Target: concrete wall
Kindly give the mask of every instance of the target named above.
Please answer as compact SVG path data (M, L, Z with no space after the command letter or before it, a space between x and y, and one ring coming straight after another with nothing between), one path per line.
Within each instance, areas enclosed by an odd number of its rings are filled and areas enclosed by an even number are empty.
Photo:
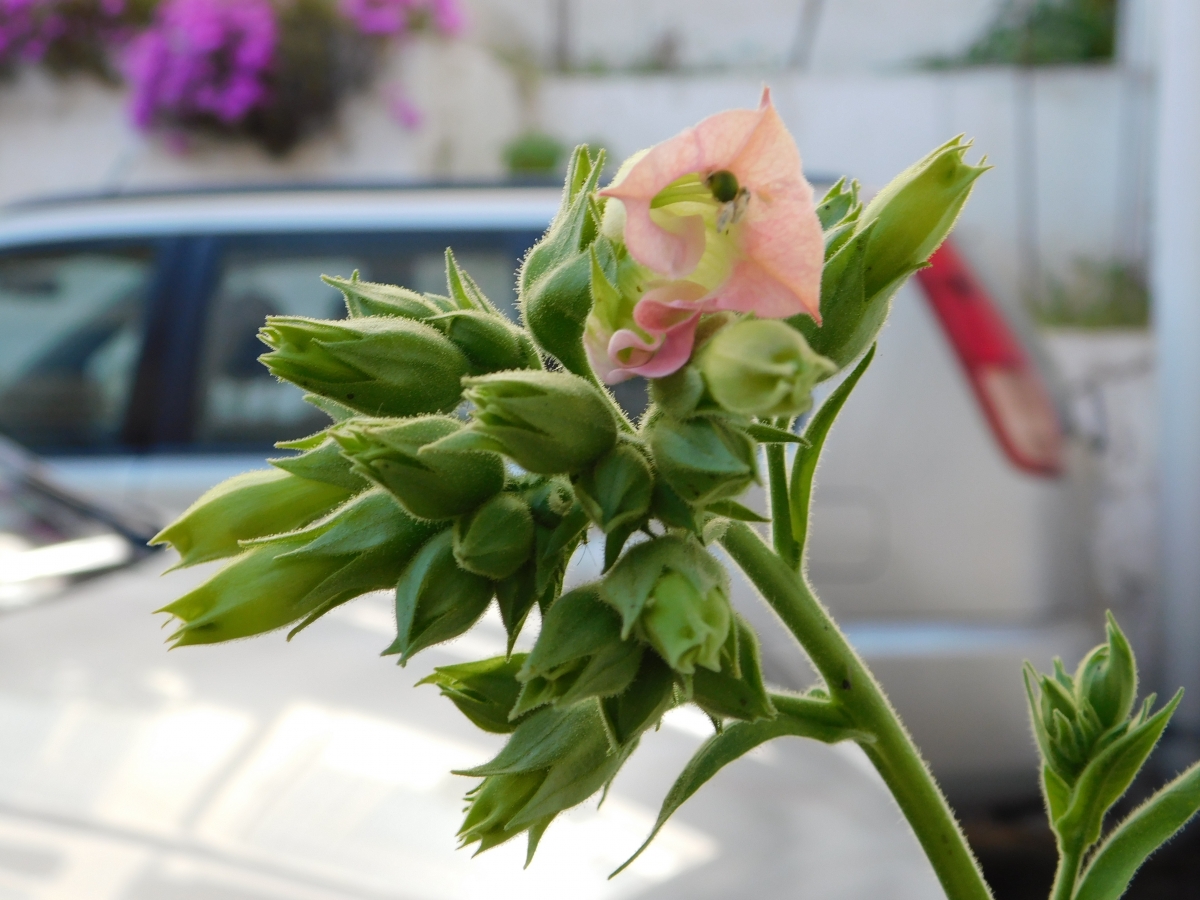
M1065 272L1075 258L1138 257L1144 244L1148 80L1116 66L1063 67L1024 73L1007 68L882 74L729 73L725 74L555 75L525 86L479 43L428 41L407 45L371 93L351 100L334 131L310 140L284 160L272 160L253 146L195 139L183 150L161 139L139 135L126 125L123 94L84 80L57 83L34 71L0 88L0 203L43 194L179 184L345 179L390 180L429 177L499 177L502 146L527 124L539 125L567 142L600 141L619 159L721 109L756 104L763 82L771 84L777 105L796 137L811 177L850 175L875 190L910 163L960 131L970 135L996 169L983 176L958 228L958 238L992 290L1011 304L1044 273ZM414 133L393 122L387 111L387 94L401 82L425 112L425 125Z

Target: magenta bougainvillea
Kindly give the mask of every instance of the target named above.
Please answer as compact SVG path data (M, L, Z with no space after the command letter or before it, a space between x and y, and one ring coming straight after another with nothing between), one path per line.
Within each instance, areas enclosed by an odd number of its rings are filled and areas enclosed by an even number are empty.
M454 38L466 28L466 18L459 0L0 0L0 70L38 63L57 71L87 70L111 80L124 79L130 88L130 119L139 130L166 132L176 147L186 145L185 134L195 131L254 138L272 152L281 153L332 118L342 96L368 82L387 44L424 30ZM388 110L405 128L419 128L423 115L398 84L388 89Z

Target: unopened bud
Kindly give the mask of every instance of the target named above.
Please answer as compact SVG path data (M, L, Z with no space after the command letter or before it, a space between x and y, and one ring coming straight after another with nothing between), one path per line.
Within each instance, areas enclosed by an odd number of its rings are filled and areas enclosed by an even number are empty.
M715 417L701 417L680 421L664 417L656 422L650 430L649 441L657 471L679 496L688 502L702 505L739 495L757 478L755 442L734 425Z
M410 319L374 317L331 322L294 317L271 316L259 335L272 350L260 357L272 374L351 408L372 415L409 416L454 410L461 399L461 380L468 368L466 357L444 335L430 326Z
M443 440L443 446L465 449L484 449L503 453L527 471L540 474L574 473L582 470L616 444L617 427L614 416L599 390L583 378L563 372L515 371L465 379L467 399L475 405L470 428Z
M644 453L630 443L620 443L600 458L592 468L584 470L575 481L576 496L591 520L606 534L618 528L634 526L645 518L650 506L654 485L653 474Z
M621 614L625 636L634 630L652 645L675 671L692 675L697 664L718 672L721 668L721 650L728 637L732 618L724 570L694 538L669 535L634 546L616 564L601 583L601 597Z
M532 342L524 331L513 326L497 314L474 310L461 310L443 314L430 320L431 324L443 331L449 340L462 351L468 362L469 374L474 375L517 369L540 369L543 365Z
M515 704L522 685L516 677L526 658L526 654L516 654L510 657L501 656L485 660L435 668L432 674L421 680L418 684L435 684L475 726L491 733L511 733L516 727L509 714Z
M169 544L180 554L179 568L236 555L243 550L239 542L269 535L293 531L320 517L348 499L354 493L347 488L299 477L275 468L244 473L227 480L206 492L179 517L150 540L152 545Z
M343 293L349 315L357 318L371 316L398 317L419 320L425 320L448 311L448 304L440 304L421 294L398 286L360 281L356 270L350 279L332 276L322 276L322 280Z
M1132 650L1110 611L1107 617L1107 642L1093 649L1080 663L1075 676L1076 693L1080 701L1086 699L1105 729L1110 728L1125 720L1132 711L1137 689L1137 669Z
M428 541L412 559L399 578L396 591L396 614L398 634L395 642L385 651L384 655L400 654L402 665L421 649L456 637L468 630L484 614L493 594L493 584L486 578L465 570L458 565L454 557L452 531L448 528Z
M711 394L723 408L742 415L770 417L795 416L812 408L812 387L836 370L834 363L815 353L798 331L779 320L755 319L742 321L725 327L706 344L699 356L698 364Z
M865 294L867 298L910 274L925 263L949 233L969 196L975 180L990 167L983 164L972 166L965 163L965 155L971 144L959 136L936 149L897 176L874 197L859 217L860 228L875 223L864 260Z
M412 515L429 520L447 519L471 511L503 488L505 475L503 460L496 454L484 451L458 451L450 449L432 449L421 453L423 447L462 429L462 422L445 416L428 416L402 421L355 419L335 428L332 433L348 458L353 461L355 472L387 488Z
M534 525L529 506L521 497L511 493L505 493L493 497L471 513L460 518L454 525L453 553L460 566L467 570L494 580L503 579L513 574L529 559L534 547Z

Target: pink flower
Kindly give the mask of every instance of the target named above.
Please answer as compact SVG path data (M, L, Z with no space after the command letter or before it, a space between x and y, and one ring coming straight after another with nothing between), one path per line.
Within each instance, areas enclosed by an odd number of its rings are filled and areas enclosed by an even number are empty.
M609 236L622 240L640 271L623 273L619 294L637 297L622 308L594 309L585 343L595 369L610 384L632 376L660 377L679 369L688 360L700 315L721 310L751 313L763 318L785 318L806 312L819 322L819 296L824 243L810 186L804 178L798 151L765 90L758 110L732 110L716 114L628 162L612 185L598 193L609 200L604 229Z

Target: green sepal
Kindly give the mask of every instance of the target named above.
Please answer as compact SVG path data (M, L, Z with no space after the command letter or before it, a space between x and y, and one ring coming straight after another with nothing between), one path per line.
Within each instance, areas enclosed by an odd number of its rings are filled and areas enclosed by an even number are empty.
M624 747L636 740L644 731L658 723L662 717L675 703L675 677L670 667L654 651L646 651L642 656L637 674L627 689L615 696L604 698L600 703L609 736L614 748Z
M377 316L408 318L421 321L446 311L421 294L398 286L360 281L357 269L349 279L336 276L321 275L322 281L342 292L344 296L348 315L353 318Z
M329 436L327 432L313 436L313 443L303 448L303 452L292 456L269 459L269 463L277 468L303 478L337 486L349 491L356 492L363 490L369 483L359 474L354 472L352 463L342 455L340 445ZM295 447L295 443L289 445L277 445L284 448Z
M522 684L516 680L516 673L524 663L525 654L516 654L509 657L500 656L485 660L435 668L432 674L418 681L416 685L433 684L476 726L489 733L506 734L514 731L518 723L509 718Z
M682 529L698 536L701 532L693 509L678 493L661 479L655 479L651 507L651 514L668 527Z
M615 529L635 526L644 521L649 510L653 494L654 478L650 465L641 449L630 442L621 441L589 467L582 471L573 481L576 497L591 520L607 535Z
M760 423L752 423L744 429L749 436L761 443L795 443L807 446L808 442L805 437L783 429Z
M658 473L683 500L701 506L714 501L738 496L757 479L755 444L741 429L719 417L703 416L681 422L665 418L656 421L649 431L649 442Z
M739 521L759 523L770 522L769 518L764 517L734 500L722 500L709 504L706 508L706 512L719 516Z
M495 317L504 318L483 292L475 281L458 263L451 248L447 247L445 253L445 266L448 296L459 310L475 310L488 313Z
M860 187L856 180L851 180L848 186L845 176L831 186L817 205L816 212L823 231L827 231L836 226L856 219L860 208L858 195Z
M397 638L381 655L400 655L400 664L404 664L418 651L434 644L454 638L465 632L483 615L493 594L493 584L488 579L462 569L456 563L452 548L453 540L451 530L447 529L428 541L406 566L398 581L396 595Z
M507 639L506 652L510 655L531 609L539 597L536 588L536 562L528 561L514 573L496 583L496 597L501 619L506 631Z
M463 569L494 580L504 579L512 575L531 558L535 548L535 528L529 506L522 497L512 493L501 493L484 502L478 509L459 518L454 524L454 557Z
M470 376L516 369L542 369L541 359L526 332L514 326L499 315L475 309L466 309L444 313L427 320L438 329L466 356Z
M758 641L751 627L741 616L735 613L731 639L736 642L735 653L731 661L737 665L723 665L719 673L699 667L692 678L692 699L702 710L714 716L750 721L774 717L775 709L763 683Z

